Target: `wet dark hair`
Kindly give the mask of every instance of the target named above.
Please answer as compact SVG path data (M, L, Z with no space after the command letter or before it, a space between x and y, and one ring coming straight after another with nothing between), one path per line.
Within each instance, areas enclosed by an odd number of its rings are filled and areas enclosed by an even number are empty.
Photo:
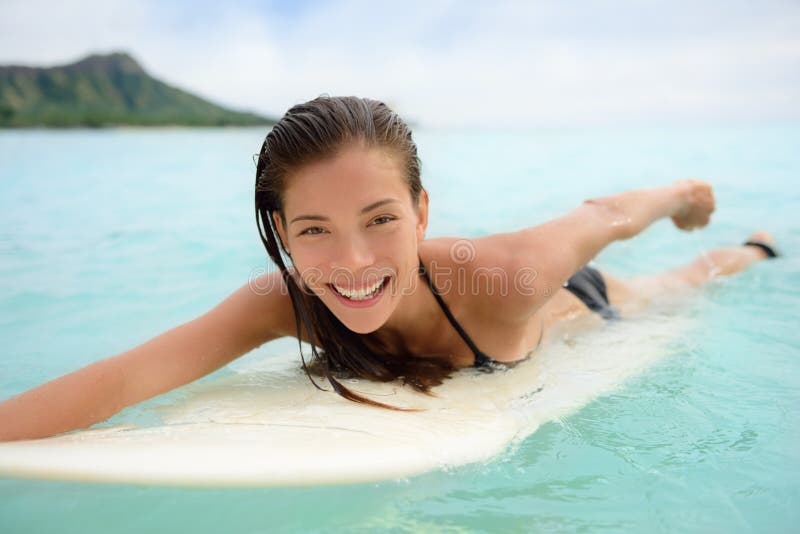
M272 213L277 213L286 228L283 206L283 196L292 173L305 165L332 157L345 146L355 143L386 149L401 159L412 200L417 206L422 188L420 177L420 163L410 129L400 117L382 102L365 98L322 96L308 102L293 106L268 133L258 156L255 192L256 221L262 241L271 259L280 269L293 305L302 366L314 385L319 388L311 375L311 371L324 376L339 395L353 401L394 409L398 408L368 399L349 390L336 377L346 376L386 382L400 378L419 392L430 393L430 387L441 384L455 369L446 357L437 356L417 357L403 345L390 347L372 334L359 334L348 329L308 287L301 288L286 266L283 255L290 257L279 239ZM302 351L301 338L303 332L312 346L312 361L307 365Z

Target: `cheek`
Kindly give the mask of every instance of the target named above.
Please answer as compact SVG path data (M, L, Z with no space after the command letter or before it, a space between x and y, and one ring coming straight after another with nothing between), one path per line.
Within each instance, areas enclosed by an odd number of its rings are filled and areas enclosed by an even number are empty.
M295 243L291 251L291 262L308 286L318 281L322 274L324 268L324 264L318 250L314 249L313 247L299 246Z
M416 228L411 225L406 224L398 226L392 231L382 235L376 235L372 241L372 249L377 256L393 258L398 259L409 254L411 250L416 248Z

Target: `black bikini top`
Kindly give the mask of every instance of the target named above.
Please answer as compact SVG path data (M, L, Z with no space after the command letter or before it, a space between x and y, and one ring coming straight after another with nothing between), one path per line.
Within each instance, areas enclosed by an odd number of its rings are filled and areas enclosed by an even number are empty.
M495 360L480 350L471 339L454 317L438 291L433 284L420 257L419 271L425 278L434 296L451 324L456 330L472 351L475 356L473 367L490 367L493 365L509 366L510 365Z

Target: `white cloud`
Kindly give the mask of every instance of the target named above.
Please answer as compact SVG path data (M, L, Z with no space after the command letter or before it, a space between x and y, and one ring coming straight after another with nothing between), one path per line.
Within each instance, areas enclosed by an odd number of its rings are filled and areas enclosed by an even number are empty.
M90 51L129 50L155 75L226 105L280 114L290 105L322 93L370 96L391 102L413 120L431 125L584 123L657 120L800 119L800 7L794 3L777 2L751 3L727 1L701 3L619 2L591 2L576 4L553 2L466 3L413 1L390 5L352 0L313 4L296 16L263 9L253 2L230 6L194 4L164 7L163 3L81 1L66 6L6 0L0 8L0 62L58 63L72 60Z

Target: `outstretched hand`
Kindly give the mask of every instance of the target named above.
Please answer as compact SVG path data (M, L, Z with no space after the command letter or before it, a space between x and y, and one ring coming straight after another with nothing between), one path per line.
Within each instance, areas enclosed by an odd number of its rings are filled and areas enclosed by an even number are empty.
M715 211L715 201L711 185L704 181L693 179L678 180L674 185L680 192L685 204L683 209L671 217L675 225L680 229L688 231L706 226L709 223L711 214Z

